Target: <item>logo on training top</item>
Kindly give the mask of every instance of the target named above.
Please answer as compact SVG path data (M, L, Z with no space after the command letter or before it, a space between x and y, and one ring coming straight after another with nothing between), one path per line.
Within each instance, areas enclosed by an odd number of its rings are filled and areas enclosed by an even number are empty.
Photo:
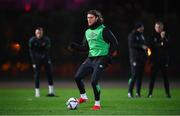
M94 39L96 39L94 38L98 35L96 33L92 32L88 35L89 38Z

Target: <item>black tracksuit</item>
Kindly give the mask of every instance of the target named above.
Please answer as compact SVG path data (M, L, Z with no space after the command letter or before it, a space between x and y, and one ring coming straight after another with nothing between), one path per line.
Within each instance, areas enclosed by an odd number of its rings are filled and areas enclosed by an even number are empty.
M143 35L144 34L137 31L133 31L129 34L128 38L129 52L130 63L131 69L131 76L129 80L129 88L128 93L130 93L133 97L133 89L136 82L136 92L140 97L140 92L141 88L142 78L147 57L147 51L143 49L143 45L145 45L146 44L145 39Z
M98 83L99 80L101 76L104 72L104 71L108 65L109 64L111 63L111 58L112 58L111 54L115 51L118 51L118 44L117 40L113 34L109 29L105 28L103 30L103 35L102 35L105 42L110 43L110 45L109 54L106 56L88 57L81 65L77 71L75 75L75 80L80 92L80 94L84 94L86 92L84 86L84 85L82 81L83 78L88 75L91 74L91 84L93 88L95 99L96 101L100 100L100 89ZM75 43L71 44L71 48L72 48L77 51L83 51L87 52L89 51L89 47L87 43L86 39L84 36L83 45L79 45ZM88 28L95 29L102 23L96 23L92 26Z
M41 66L44 65L46 73L47 73L48 81L49 85L53 85L52 69L51 64L51 60L49 54L49 50L51 46L50 39L48 37L44 36L42 38L38 39L35 37L31 37L29 41L29 50L33 66L34 65L36 66L34 67L33 67L35 75L34 74L35 82L35 88L39 88L40 84L39 77L40 79L40 76Z
M150 61L152 65L151 70L150 78L149 91L149 95L152 95L154 86L154 81L155 83L156 76L159 70L161 71L163 79L164 79L164 84L165 90L167 97L170 97L169 82L167 75L167 71L169 64L169 39L166 34L165 38L161 38L160 34L155 32L149 39L150 39L148 43L149 43L149 47L151 48L152 52L152 54L150 58Z

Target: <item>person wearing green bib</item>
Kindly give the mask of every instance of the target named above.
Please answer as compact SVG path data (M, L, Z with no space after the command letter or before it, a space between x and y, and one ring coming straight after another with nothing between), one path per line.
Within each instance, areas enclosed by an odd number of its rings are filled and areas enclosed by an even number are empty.
M84 77L90 74L91 74L91 83L93 90L95 99L95 103L93 107L92 106L92 110L99 110L101 109L100 100L100 87L98 83L102 75L109 64L111 64L111 59L118 54L118 42L114 35L107 27L103 25L103 18L100 12L96 10L91 10L87 12L87 16L88 28L85 32L85 35L83 41L83 45L80 45L76 43L72 43L68 46L69 50L77 51L81 51L88 52L88 56L87 58L81 65L77 71L75 76L75 80L78 88L80 92L80 97L77 102L81 103L86 102L88 99L85 89L83 81L82 81Z

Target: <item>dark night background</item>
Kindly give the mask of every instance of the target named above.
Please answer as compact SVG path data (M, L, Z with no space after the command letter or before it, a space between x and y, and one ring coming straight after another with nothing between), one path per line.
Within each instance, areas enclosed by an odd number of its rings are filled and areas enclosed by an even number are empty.
M106 78L117 79L128 79L129 75L129 62L127 37L133 26L136 21L140 21L144 22L145 28L145 37L152 33L155 21L160 20L164 22L167 31L172 39L171 46L171 64L169 70L169 75L170 79L177 80L179 77L179 72L180 56L179 52L180 48L179 44L180 36L179 32L180 20L177 1L171 0L107 0L0 0L0 80L21 79L27 79L32 78L33 74L28 49L28 42L30 37L34 35L34 31L35 27L40 26L44 27L45 34L51 38L52 44L51 54L53 63L53 70L55 78L60 80L63 79L72 78L78 67L86 57L86 54L74 53L67 51L68 44L73 41L80 44L87 26L86 21L86 12L91 9L96 9L101 11L104 17L105 25L110 28L117 38L119 42L119 46L120 52L119 56L114 59L114 64L107 69L106 74ZM147 65L145 69L145 75L148 76L149 72L149 66Z

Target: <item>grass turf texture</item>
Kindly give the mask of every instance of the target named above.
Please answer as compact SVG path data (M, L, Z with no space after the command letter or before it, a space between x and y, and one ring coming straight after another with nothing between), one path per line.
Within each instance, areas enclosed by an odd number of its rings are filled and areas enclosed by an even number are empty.
M173 88L171 92L173 97L169 99L165 97L164 90L163 88L155 88L153 98L147 98L147 90L142 90L142 98L127 98L127 88L104 88L100 91L102 92L101 97L101 101L102 109L98 111L92 111L91 108L93 106L94 102L93 92L92 89L87 89L87 93L90 100L86 103L80 104L77 110L68 110L65 104L69 97L73 97L78 98L79 96L77 89L64 88L56 88L57 97L46 97L47 89L43 88L41 90L41 98L34 98L34 89L29 88L25 89L14 88L12 89L0 89L0 115L141 115L139 114L148 115L153 115L151 114L160 115L176 115L180 114L180 88Z

